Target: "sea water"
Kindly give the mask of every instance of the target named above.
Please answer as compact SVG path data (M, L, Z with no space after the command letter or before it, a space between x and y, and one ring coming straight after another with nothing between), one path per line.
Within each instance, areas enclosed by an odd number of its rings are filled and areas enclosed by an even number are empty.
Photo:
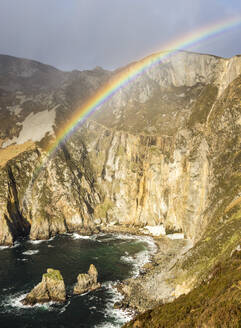
M149 261L151 253L155 252L155 245L150 237L145 237L117 234L101 234L88 237L75 234L58 236L48 241L34 241L22 240L10 248L0 247L0 328L7 328L69 328L85 328L120 327L131 318L132 314L118 309L114 309L114 303L123 299L114 287L115 283L139 274L141 266ZM31 306L23 306L21 301L32 288L41 281L42 275L49 267L60 270L65 282L68 298L66 304L60 305L55 303ZM87 272L91 263L95 265L99 273L98 280L102 285L101 289L82 295L72 295L73 287L77 279L77 274Z

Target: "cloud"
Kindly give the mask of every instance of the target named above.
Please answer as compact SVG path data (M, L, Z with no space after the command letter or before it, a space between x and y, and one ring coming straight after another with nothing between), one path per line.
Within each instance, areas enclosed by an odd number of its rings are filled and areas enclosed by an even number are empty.
M53 0L20 0L0 0L0 53L4 53L38 60L66 70L92 68L98 65L112 69L123 65L163 48L169 41L194 30L199 27L235 14L241 9L240 1L232 0L228 2L223 0L171 0L167 1L159 0ZM211 52L218 55L229 56L241 51L238 40L241 32L237 29L229 33L229 37L221 36L212 43L203 43L194 49L203 52Z

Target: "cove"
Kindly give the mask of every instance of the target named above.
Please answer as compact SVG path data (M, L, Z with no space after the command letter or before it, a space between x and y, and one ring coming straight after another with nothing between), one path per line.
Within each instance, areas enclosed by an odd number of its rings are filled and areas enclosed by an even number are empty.
M17 243L11 248L1 248L0 253L0 328L10 327L23 328L74 328L78 327L83 328L120 327L131 318L131 314L113 308L115 302L121 300L121 296L112 285L117 282L138 274L142 265L149 261L151 255L155 250L155 245L150 237L146 237L116 234L101 234L88 237L74 233L59 236L47 241L35 241L23 240ZM43 273L50 267L61 271L67 288L68 300L64 305L52 304L23 307L20 301L41 279ZM86 272L91 262L97 267L102 288L96 291L79 296L72 296L73 286L79 273Z

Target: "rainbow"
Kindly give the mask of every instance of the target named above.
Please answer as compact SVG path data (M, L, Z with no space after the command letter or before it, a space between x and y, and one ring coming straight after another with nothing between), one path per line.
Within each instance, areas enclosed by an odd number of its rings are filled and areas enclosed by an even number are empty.
M179 50L185 50L199 43L204 40L211 38L240 25L241 25L241 16L237 16L208 25L177 39L172 41L165 46L165 49L179 49L177 50L171 50L157 53L145 58L144 59L129 66L118 73L108 82L96 92L94 96L89 99L81 106L77 109L68 121L58 132L54 143L47 150L50 156L57 149L61 142L65 141L73 132L78 127L94 112L102 105L106 102L119 90L124 87L147 70L160 62L164 59L174 54Z

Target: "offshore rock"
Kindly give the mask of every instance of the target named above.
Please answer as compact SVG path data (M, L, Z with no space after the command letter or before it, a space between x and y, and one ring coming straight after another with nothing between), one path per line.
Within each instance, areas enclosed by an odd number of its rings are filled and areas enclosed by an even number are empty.
M44 303L52 301L57 302L61 302L61 303L66 301L66 293L64 281L62 276L59 270L49 269L47 269L47 273L43 274L42 281L36 286L33 289L21 302L25 305L29 305L33 306L37 303Z
M29 235L30 239L47 239L57 234L78 231L85 234L96 229L103 231L110 229L117 231L163 225L166 231L183 232L185 239L181 241L164 240L155 267L139 277L124 284L129 305L143 311L162 302L169 302L180 295L188 292L203 281L217 261L225 261L239 244L241 236L241 133L241 55L228 59L179 51L175 56L168 58L146 70L134 80L118 91L64 142L52 156L47 155L48 144L55 140L55 132L61 130L73 112L108 79L110 84L118 72L108 72L103 70L63 72L31 62L26 71L24 63L19 59L0 56L0 74L0 232L0 245L11 245L18 237ZM131 70L132 64L122 70Z
M74 285L74 289L73 293L76 294L82 294L91 291L93 291L101 287L101 284L97 282L98 274L98 272L96 268L92 263L90 266L87 274L79 274L77 278L77 282L75 286Z

